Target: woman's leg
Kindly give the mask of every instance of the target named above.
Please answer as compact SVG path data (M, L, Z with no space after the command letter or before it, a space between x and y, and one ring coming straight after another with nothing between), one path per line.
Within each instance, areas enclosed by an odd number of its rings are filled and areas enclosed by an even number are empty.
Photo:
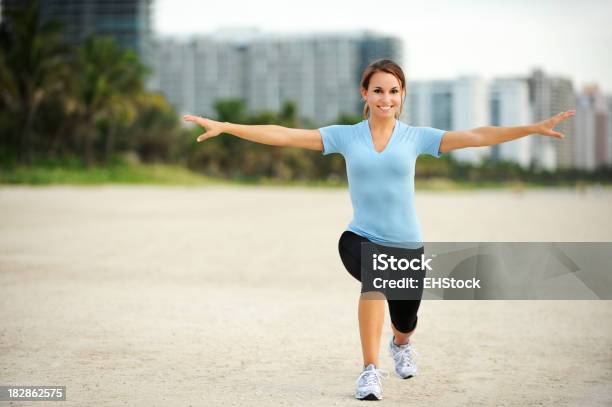
M423 292L423 288L425 273L420 271L414 274L419 283L419 288L411 292L411 298L418 298L416 299L405 299L401 300L393 299L387 300L388 304L391 321L391 326L395 337L394 341L396 345L401 345L409 343L409 338L415 331L418 320L417 314L419 309ZM418 258L424 253L424 248L418 249L393 249L397 257L409 259Z
M410 342L409 340L410 336L414 333L415 330L412 331L408 333L403 333L397 330L393 324L391 324L393 332L394 332L394 343L397 345L402 345L406 344Z
M411 278L416 277L419 289L403 292L401 298L407 299L389 299L388 302L394 336L389 344L389 351L393 359L395 366L395 371L402 379L406 379L415 376L418 370L415 361L415 356L414 349L410 344L410 337L415 331L418 320L417 314L420 304L422 296L424 277L425 273L411 269ZM419 252L407 251L397 257L409 259L420 257Z
M379 353L381 336L385 312L385 304L384 299L376 299L362 294L359 299L358 308L358 317L364 367L371 363L379 367L378 357ZM361 281L361 242L369 242L367 239L346 230L342 235L339 241L339 251L341 259L346 269L356 280Z
M378 365L378 358L382 329L384 322L384 299L374 299L378 293L362 293L359 300L358 315L364 367L371 363ZM391 319L391 324L395 337L395 344L400 345L409 343L409 338L415 331L418 319L417 314L420 305L423 288L422 283L422 273L420 283L420 289L418 293L418 300L387 300ZM345 231L340 238L338 245L341 259L348 272L356 279L361 282L361 243L370 241L350 231ZM414 250L392 249L386 248L400 257L408 258L417 257L424 253L424 249Z
M364 367L371 363L379 367L379 359L378 361L381 337L385 313L385 304L384 300L376 299L368 299L361 296L359 300L358 312L359 325Z
M394 341L396 345L401 345L409 343L409 338L415 331L418 319L417 314L420 303L420 300L388 300L389 309L391 317L391 327L393 331L395 339Z

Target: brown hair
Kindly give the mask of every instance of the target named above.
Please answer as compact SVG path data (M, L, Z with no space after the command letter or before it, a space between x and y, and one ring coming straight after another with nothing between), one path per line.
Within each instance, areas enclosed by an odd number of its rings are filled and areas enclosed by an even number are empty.
M398 113L396 113L396 118L398 118L402 111L406 94L406 83L404 73L400 66L391 60L387 59L378 59L367 66L363 73L360 85L362 89L368 89L371 77L377 72L385 72L394 75L400 83L402 92L404 90L404 96ZM369 113L369 106L365 102L363 112L364 119L368 119Z

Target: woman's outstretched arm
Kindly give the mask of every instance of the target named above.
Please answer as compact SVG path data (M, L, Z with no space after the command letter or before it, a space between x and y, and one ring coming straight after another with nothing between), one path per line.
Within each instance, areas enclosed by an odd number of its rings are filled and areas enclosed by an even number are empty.
M227 133L251 141L263 144L278 146L297 147L320 151L324 150L320 133L318 130L298 129L289 128L276 125L243 125L216 121L198 116L186 115L183 120L193 122L201 126L205 129L205 133L198 136L197 141L201 142L205 140L216 136L222 133Z
M538 123L524 126L506 127L485 126L466 131L449 131L444 134L440 146L440 152L444 153L452 150L470 147L480 147L494 145L517 139L532 134L538 134L563 139L564 135L554 130L554 128L558 123L575 115L575 110L568 110Z

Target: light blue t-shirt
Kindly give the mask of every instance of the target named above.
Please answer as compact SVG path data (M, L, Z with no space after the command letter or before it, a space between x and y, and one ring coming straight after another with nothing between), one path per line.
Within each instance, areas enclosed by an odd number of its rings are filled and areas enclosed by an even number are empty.
M396 123L391 137L384 150L380 153L375 150L368 121L364 120L354 125L333 125L320 128L323 145L323 155L339 153L344 156L351 200L354 212L353 218L346 229L377 243L395 243L402 247L420 247L420 245L412 246L403 243L422 243L421 230L414 204L414 183L416 158L421 154L428 154L435 157L440 157L439 147L445 131L429 127L412 127L396 119Z

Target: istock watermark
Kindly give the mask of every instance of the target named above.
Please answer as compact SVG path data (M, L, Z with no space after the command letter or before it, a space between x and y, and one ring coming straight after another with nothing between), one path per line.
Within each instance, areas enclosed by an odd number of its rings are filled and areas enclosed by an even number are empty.
M392 270L400 270L404 271L408 269L417 270L431 270L430 263L432 259L426 259L423 253L420 258L406 259L408 258L397 258L392 255L374 253L372 256L373 260L373 270L387 270L388 266Z
M395 275L393 279L387 279L380 277L374 277L372 284L375 289L386 288L418 289L421 282L424 288L480 288L480 280L473 278L466 281L449 277L438 278L426 277L421 281L419 279L410 277L399 278ZM431 263L434 258L426 258L425 254L421 254L419 258L407 258L401 257L397 258L393 255L373 253L372 256L372 271L405 271L409 270L416 271L425 271L432 270ZM411 256L410 251L406 255Z
M612 299L612 242L411 242L389 246L372 243L362 243L361 258L362 293L377 292L392 300L439 299L514 299L518 300L533 299L593 299Z

